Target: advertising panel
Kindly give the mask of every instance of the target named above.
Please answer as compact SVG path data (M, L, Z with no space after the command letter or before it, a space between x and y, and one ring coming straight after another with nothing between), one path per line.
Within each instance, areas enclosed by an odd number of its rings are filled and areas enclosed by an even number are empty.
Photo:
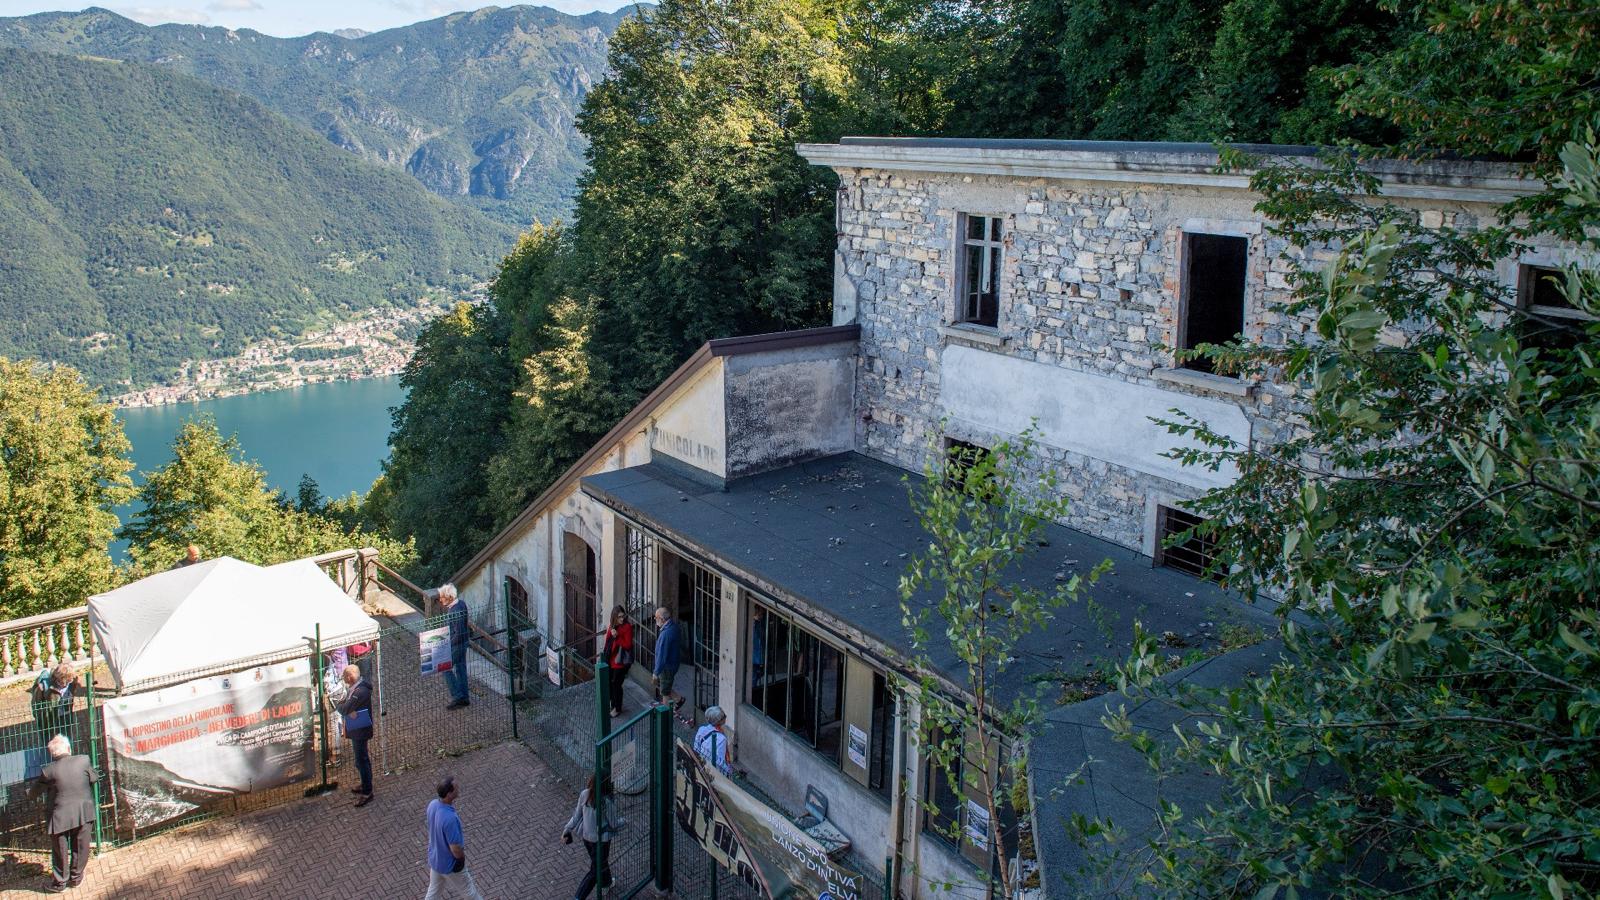
M306 660L295 660L238 672L195 679L179 685L108 700L103 709L117 792L132 814L137 827L145 828L182 817L219 798L268 789L306 779L313 769L311 674Z

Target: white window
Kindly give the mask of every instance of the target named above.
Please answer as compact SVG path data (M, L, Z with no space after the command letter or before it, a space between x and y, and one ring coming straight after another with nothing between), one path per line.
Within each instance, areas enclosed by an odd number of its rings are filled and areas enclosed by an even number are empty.
M997 329L999 314L999 284L1003 266L1003 243L1000 217L963 213L959 222L962 238L959 260L960 270L958 279L959 289L956 313L956 322Z

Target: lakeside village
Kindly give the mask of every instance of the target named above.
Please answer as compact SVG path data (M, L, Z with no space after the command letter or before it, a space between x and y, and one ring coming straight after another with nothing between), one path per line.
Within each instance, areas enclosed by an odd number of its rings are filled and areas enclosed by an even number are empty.
M172 383L155 385L114 396L111 401L120 408L148 407L199 401L329 382L399 375L414 353L416 336L427 323L447 311L458 298L426 296L410 307L372 309L349 321L292 338L261 341L234 356L216 359L187 361ZM486 285L476 285L466 300L473 303L484 302Z

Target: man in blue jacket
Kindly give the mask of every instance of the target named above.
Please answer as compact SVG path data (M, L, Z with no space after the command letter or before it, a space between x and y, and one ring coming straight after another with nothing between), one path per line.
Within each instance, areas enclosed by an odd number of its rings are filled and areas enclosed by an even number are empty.
M445 606L444 618L449 628L451 667L444 673L451 693L451 701L446 709L457 709L469 706L467 657L469 630L469 615L466 603L460 600L454 584L444 584L439 589L439 599Z
M680 665L681 643L681 626L666 607L658 607L655 612L655 620L658 630L654 653L654 665L652 676L656 699L671 703L676 713L682 706L686 699L674 691L674 681Z

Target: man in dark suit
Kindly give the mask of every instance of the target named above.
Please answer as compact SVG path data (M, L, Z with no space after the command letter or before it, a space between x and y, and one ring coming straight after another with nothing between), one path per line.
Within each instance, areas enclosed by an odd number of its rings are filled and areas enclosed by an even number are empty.
M50 816L48 828L52 838L52 880L46 891L57 894L82 883L90 855L92 830L95 820L95 784L100 779L87 756L72 754L70 740L64 735L56 735L47 745L52 762L45 766L38 779L39 788L50 792Z
M372 770L368 746L373 735L374 727L371 686L362 676L360 668L352 663L346 666L341 673L341 680L350 687L345 698L339 706L339 711L345 724L345 734L353 743L354 761L361 780L360 786L352 790L360 797L354 805L361 808L373 800Z

